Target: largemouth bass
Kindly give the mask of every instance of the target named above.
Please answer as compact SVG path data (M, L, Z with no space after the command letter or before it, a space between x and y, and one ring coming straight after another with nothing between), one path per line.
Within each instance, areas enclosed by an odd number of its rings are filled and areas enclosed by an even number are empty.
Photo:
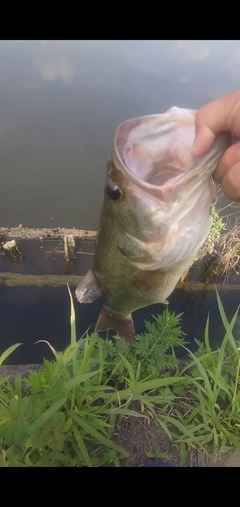
M121 339L128 342L136 340L132 313L136 310L155 303L167 303L166 299L172 292L179 281L184 278L211 229L211 205L214 195L214 184L211 176L225 150L230 144L230 136L226 133L219 134L208 153L200 159L192 159L191 150L195 135L195 111L173 107L165 113L142 117L126 121L118 127L114 140L114 151L108 162L103 207L95 245L93 267L76 289L77 300L81 303L90 303L104 293L104 304L96 324L96 330L101 331L111 329L116 331Z

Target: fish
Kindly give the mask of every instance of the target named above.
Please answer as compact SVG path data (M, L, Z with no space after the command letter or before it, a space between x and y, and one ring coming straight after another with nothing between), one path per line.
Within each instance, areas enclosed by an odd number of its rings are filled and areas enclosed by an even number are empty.
M195 136L195 110L181 108L174 106L164 113L145 116L128 120L120 124L115 133L113 152L107 163L103 205L96 240L92 267L78 286L75 292L78 303L93 303L102 293L104 297L103 306L95 326L96 331L114 330L121 340L130 343L135 341L135 330L132 314L138 309L154 304L168 304L168 299L179 281L184 279L202 245L205 241L211 229L211 206L215 193L215 186L212 175L223 153L230 145L230 135L225 132L219 134L207 153L199 159L192 158L191 149Z

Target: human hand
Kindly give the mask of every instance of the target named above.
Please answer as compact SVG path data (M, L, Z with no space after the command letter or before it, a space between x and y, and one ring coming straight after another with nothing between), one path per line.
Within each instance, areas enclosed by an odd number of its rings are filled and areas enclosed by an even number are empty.
M240 90L239 90L210 102L199 109L196 115L196 135L191 154L195 157L200 157L206 153L212 144L217 134L224 131L229 131L232 135L233 144L226 150L213 174L214 180L222 185L223 190L227 197L232 200L240 200L240 110Z

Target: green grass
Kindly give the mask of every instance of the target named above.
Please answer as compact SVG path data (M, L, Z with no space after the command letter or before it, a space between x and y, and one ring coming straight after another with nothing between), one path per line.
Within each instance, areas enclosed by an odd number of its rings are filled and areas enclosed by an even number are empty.
M205 242L201 248L196 258L196 262L207 255L211 256L216 254L218 245L224 236L228 234L226 225L224 221L220 216L216 203L212 203L211 210L212 226L210 232Z
M226 231L226 226L223 220L220 216L216 206L216 203L213 203L211 207L212 227L207 239L207 241L208 249L210 253L213 251L214 247L219 241L223 231Z
M2 379L0 387L0 466L101 466L112 463L118 467L121 459L128 454L113 443L112 436L117 424L126 416L144 417L144 414L138 413L131 409L130 405L134 402L141 404L142 409L151 407L155 392L159 404L166 404L170 398L166 388L181 381L180 377L153 378L153 373L143 377L140 366L141 358L132 363L127 359L127 350L119 352L122 345L119 341L114 354L109 352L109 344L103 341L96 333L77 341L74 310L72 298L70 291L70 312L71 342L64 352L57 352L49 342L45 342L50 348L55 359L51 361L44 360L44 370L32 373L25 379L17 377L13 384L8 379ZM167 311L165 320L170 331L175 320ZM182 331L175 329L175 336L179 335ZM119 372L121 382L117 382ZM2 357L6 360L7 352ZM149 368L145 365L145 373ZM160 328L165 326L161 323Z
M201 349L201 353L195 354L188 351L191 362L181 373L186 382L183 395L177 401L177 388L174 392L176 396L172 415L166 417L166 421L174 425L178 433L175 437L176 442L198 448L204 451L208 450L217 453L224 452L234 448L240 449L240 394L239 390L240 374L240 351L238 341L234 338L233 331L239 312L239 306L229 323L219 295L217 292L217 299L220 316L225 330L225 334L220 349L213 351L210 346L209 327L209 317L206 322L204 341L204 345Z
M187 349L181 327L181 317L166 309L162 316L155 317L151 323L146 322L146 332L137 337L136 343L128 345L117 339L112 341L103 340L95 333L77 339L73 301L69 290L71 342L64 352L57 352L48 341L44 342L52 350L53 360L44 362L44 369L30 374L25 378L18 377L12 382L6 378L0 379L0 466L118 466L127 453L114 443L113 435L122 419L130 416L143 418L151 416L174 445L178 446L183 464L188 448L193 447L205 452L219 453L235 448L240 449L240 395L239 391L240 355L239 345L233 333L239 311L238 307L232 319L228 320L218 293L217 298L219 312L225 332L221 347L213 351L210 345L209 317L206 323L204 339L195 354ZM175 352L177 347L184 347L189 357L189 364L180 371ZM7 357L20 343L9 348L0 358L1 365ZM162 456L161 448L151 454Z

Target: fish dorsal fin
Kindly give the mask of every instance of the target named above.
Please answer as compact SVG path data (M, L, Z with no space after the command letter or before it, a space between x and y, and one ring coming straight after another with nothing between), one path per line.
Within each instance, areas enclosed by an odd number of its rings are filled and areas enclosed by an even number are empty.
M75 292L77 300L81 303L91 303L97 299L102 293L102 291L92 270L93 269L90 269L84 278L77 287Z

